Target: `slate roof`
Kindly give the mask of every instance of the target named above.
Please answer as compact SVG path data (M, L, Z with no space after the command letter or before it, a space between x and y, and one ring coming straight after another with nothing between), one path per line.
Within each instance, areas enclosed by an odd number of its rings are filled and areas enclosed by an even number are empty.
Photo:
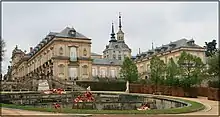
M56 32L51 32L47 35L46 36L46 37L41 40L39 44L35 47L34 47L32 52L28 53L28 55L32 56L44 46L51 41L54 37L58 37L71 38L75 38L86 39L90 39L88 38L75 30L74 28L66 27L65 29L58 33ZM71 34L70 31L74 32L74 34Z
M102 56L99 54L95 53L91 52L91 56Z
M93 58L93 64L98 65L122 65L123 62L119 60L115 59L108 59L104 58L104 59L95 58L94 60Z
M67 37L71 38L75 38L88 39L87 37L78 32L75 32L75 35L72 35L68 32L72 31L70 30L77 31L73 28L66 27L66 28L59 33L57 35L55 32L55 36L58 37L64 37L69 38Z
M181 39L173 42L168 43L170 44L163 45L159 47L157 47L154 49L149 50L145 52L143 52L140 54L138 54L136 60L138 60L141 56L141 58L150 56L153 55L148 52L156 53L157 48L158 50L158 52L161 53L168 51L174 50L179 48L182 47L198 48L199 48L203 49L204 48L200 46L195 44L194 42L196 42L192 39L189 40L185 39ZM193 42L193 44L190 44L190 42ZM175 45L173 48L172 45Z
M122 42L121 42L117 40L118 41L112 42L111 42L108 44L103 52L104 52L111 49L114 50L118 50L116 49L121 50L131 50L126 43Z

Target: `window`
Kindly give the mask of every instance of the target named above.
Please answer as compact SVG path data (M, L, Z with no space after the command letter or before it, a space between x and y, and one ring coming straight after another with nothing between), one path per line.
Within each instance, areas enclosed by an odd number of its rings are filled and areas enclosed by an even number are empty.
M77 60L77 56L76 47L71 47L70 50L70 60L72 61L76 61Z
M118 59L121 60L121 55L118 55Z
M87 75L88 73L88 67L89 66L86 65L82 66L82 69L83 75Z
M120 50L119 53L121 53Z
M77 78L78 74L77 76L77 68L70 67L69 70L69 74L70 80L75 80L73 79Z
M59 70L59 75L64 75L64 67L66 67L62 64L60 64L59 66L58 64Z
M115 53L115 51L112 52Z
M144 71L144 67L142 66L140 66L140 72L143 73Z
M101 77L106 77L106 73L105 69L101 69Z
M94 67L92 70L92 75L94 76L98 75L96 73L96 69Z
M114 59L116 59L116 55L114 53L113 58Z
M61 46L59 49L59 54L62 55L63 55L63 48Z
M110 76L114 78L116 75L116 74L114 69L112 69L110 73L112 75Z

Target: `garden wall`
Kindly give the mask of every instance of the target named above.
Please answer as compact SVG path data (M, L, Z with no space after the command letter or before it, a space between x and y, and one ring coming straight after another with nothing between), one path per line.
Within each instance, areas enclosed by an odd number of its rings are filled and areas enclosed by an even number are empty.
M203 96L208 97L209 100L219 100L219 96L220 90L217 88L199 87L194 87L186 89L184 89L181 87L162 86L158 86L156 87L155 85L151 85L135 84L130 84L130 85L129 89L131 93L136 93L153 94L158 94L174 96L181 97L189 97L196 98L198 96Z

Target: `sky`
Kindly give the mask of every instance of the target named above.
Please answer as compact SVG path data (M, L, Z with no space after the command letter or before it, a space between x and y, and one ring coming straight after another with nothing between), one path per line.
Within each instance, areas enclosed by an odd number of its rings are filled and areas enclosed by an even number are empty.
M3 74L7 72L7 67L11 58L12 51L17 44L19 48L28 52L30 47L34 47L50 32L60 32L67 26L75 28L77 32L81 33L87 37L92 39L92 52L101 54L110 39L111 27L112 21L114 24L116 33L118 30L118 18L119 12L121 12L122 18L122 29L125 34L125 42L132 50L132 55L137 55L139 47L142 53L143 52L151 48L153 42L154 47L160 46L163 44L167 44L172 41L178 40L183 38L190 39L194 39L197 45L204 46L206 41L210 41L214 39L218 39L218 6L217 2L143 2L62 2L2 2L2 36L6 43L6 51L2 66Z

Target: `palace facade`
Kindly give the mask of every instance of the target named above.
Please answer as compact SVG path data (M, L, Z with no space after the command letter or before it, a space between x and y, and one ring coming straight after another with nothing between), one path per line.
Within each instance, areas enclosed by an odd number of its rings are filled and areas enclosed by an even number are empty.
M176 62L177 64L178 58L179 58L181 53L184 51L193 55L196 56L200 57L203 63L206 63L205 52L205 48L200 46L195 43L195 40L191 39L189 40L185 39L181 39L176 41L175 41L165 45L163 45L159 47L153 48L152 46L152 49L138 54L135 60L135 62L137 66L139 74L143 80L149 77L150 73L150 61L152 57L152 56L156 55L157 56L162 60L163 60L166 65L172 57L175 63Z
M93 80L96 78L110 78L114 79L119 78L120 67L122 64L125 57L130 57L136 64L141 78L148 78L150 73L150 61L152 56L155 55L159 56L165 63L168 63L169 59L172 58L177 62L179 55L180 57L181 52L185 51L201 58L205 64L205 49L199 45L195 44L195 40L191 39L189 40L185 39L181 39L159 47L153 48L145 52L140 53L135 57L131 57L131 50L125 42L124 36L124 32L122 30L122 26L121 15L119 15L119 29L116 35L114 31L114 26L112 22L112 30L110 36L111 36L108 44L103 51L103 55L91 52L91 39L78 32L73 28L67 27L60 32L51 32L43 39L38 43L36 47L30 47L29 52L23 51L16 46L12 53L12 59L11 66L7 75L8 79L14 80L19 79L24 79L28 77L36 77L45 78L56 77L65 80Z
M16 46L12 53L12 61L10 69L10 76L12 80L16 79L20 79L28 77L45 77L43 78L55 77L53 76L66 80L75 80L73 79L82 80L93 80L93 78L118 78L119 76L120 67L125 56L131 57L131 49L125 43L124 38L124 34L122 30L121 20L121 16L119 16L119 30L117 34L117 39L115 39L114 27L112 23L112 27L111 38L108 44L103 52L103 55L96 54L91 52L91 40L82 34L78 32L73 28L67 27L60 32L51 32L34 48L30 47L30 51L27 53L23 51Z

